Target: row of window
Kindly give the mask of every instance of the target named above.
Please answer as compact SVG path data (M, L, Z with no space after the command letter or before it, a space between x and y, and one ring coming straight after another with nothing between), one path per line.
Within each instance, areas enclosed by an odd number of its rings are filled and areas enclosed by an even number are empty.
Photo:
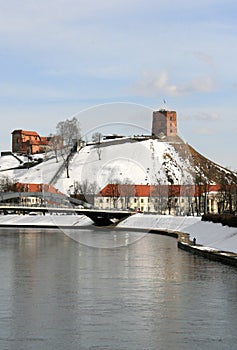
M133 201L135 203L143 203L141 204L145 203L145 199L143 198L134 198ZM152 198L148 197L147 198L147 202L150 203L148 202L158 203L158 198L154 198L152 201ZM106 198L106 203L108 203L114 199L111 198ZM184 198L180 198L180 200L183 204L185 201L185 199ZM103 198L100 198L99 202L102 203L103 203ZM122 202L126 199L120 198L120 202ZM176 199L175 197L175 201L178 201L177 197ZM160 198L159 201L161 200Z

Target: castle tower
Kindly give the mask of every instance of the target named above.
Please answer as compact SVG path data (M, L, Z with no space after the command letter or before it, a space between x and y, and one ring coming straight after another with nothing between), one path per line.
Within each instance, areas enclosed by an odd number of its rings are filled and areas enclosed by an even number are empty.
M176 111L169 111L165 109L161 109L158 111L154 111L153 113L152 128L152 136L156 136L159 137L160 135L169 136L177 136L177 116Z

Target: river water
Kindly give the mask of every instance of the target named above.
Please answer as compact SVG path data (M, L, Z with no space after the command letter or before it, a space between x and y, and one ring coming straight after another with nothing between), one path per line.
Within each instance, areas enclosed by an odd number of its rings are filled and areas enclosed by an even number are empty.
M206 260L178 249L174 238L152 234L148 234L130 244L114 248L100 248L78 242L59 230L23 230L5 229L0 231L0 350L90 350L155 350L164 349L199 350L236 349L237 339L237 272L235 268ZM116 237L114 231L81 228L81 232L92 242L105 237ZM123 231L119 234L127 238L131 233Z

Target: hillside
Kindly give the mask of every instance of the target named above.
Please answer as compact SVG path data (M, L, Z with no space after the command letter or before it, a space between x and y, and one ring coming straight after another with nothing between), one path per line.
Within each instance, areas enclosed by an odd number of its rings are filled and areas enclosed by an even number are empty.
M27 183L50 183L64 193L74 192L76 183L84 184L87 188L93 187L93 191L98 191L109 183L157 184L165 184L170 183L182 185L189 184L194 184L198 176L201 176L211 183L219 183L224 180L237 182L237 178L236 174L227 169L214 163L203 156L179 138L168 142L162 141L156 138L148 138L126 138L107 141L104 141L99 144L89 144L73 155L70 164L70 178L67 178L62 159L58 163L52 154L45 157L44 161L30 168L22 169L17 168L20 164L17 159L11 156L5 156L0 158L0 177L7 176L15 181Z

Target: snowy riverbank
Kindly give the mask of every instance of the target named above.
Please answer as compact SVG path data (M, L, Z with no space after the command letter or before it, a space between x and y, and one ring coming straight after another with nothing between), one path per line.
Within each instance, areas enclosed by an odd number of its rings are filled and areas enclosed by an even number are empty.
M86 226L92 224L92 221L84 215L77 216L79 215L47 215L43 216L39 215L2 215L0 218L0 227L54 227L58 227L62 228L65 227L69 227Z
M190 235L190 240L193 240L194 236L196 239L196 243L204 246L203 249L226 251L237 253L237 228L232 228L209 222L203 222L200 217L191 217L186 216L182 217L165 215L152 215L138 214L128 218L119 224L118 227L129 228L145 229L149 230L156 229L172 231L177 231L187 233Z

